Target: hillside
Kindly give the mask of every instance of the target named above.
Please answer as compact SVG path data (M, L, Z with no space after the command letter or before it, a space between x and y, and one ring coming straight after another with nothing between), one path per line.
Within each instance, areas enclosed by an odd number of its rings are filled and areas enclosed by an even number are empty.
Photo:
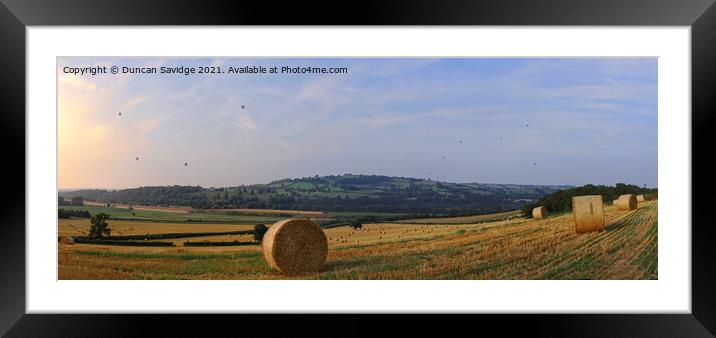
M205 188L198 186L159 186L117 190L92 189L60 192L60 196L66 197L81 196L87 200L115 203L168 206L189 206L197 209L224 208L276 209L365 212L396 212L416 214L461 214L480 213L518 209L528 203L570 186L551 186L467 183L452 183L412 178L369 175L347 175L276 180L267 184L246 185L221 188Z

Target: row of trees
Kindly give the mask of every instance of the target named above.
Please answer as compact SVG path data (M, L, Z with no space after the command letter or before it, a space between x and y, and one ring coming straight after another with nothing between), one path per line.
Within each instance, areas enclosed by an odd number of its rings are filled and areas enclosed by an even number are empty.
M601 195L606 203L612 201L624 194L644 194L646 198L653 198L658 194L658 189L643 188L633 185L619 183L614 186L594 185L590 184L578 187L562 190L548 195L541 198L536 202L525 205L522 209L527 216L531 215L532 209L538 206L545 206L549 212L557 213L571 210L572 206L572 196L595 195Z
M365 194L339 195L300 193L271 193L260 195L252 195L248 193L234 193L229 196L226 192L222 193L203 191L165 187L131 189L96 195L97 200L106 202L151 205L186 205L198 209L227 208L276 209L301 210L419 213L426 214L435 213L478 212L490 209L505 209L518 207L521 205L500 194L482 194L467 190L454 189L446 192L425 188L401 189L374 191Z
M90 215L89 211L83 210L74 210L58 209L58 217L59 219L80 218L91 218L91 213Z
M351 175L347 176L329 176L277 181L264 185L256 185L222 188L203 188L199 186L170 186L148 187L110 191L106 190L86 190L67 193L103 202L167 206L189 206L196 209L215 209L235 208L376 212L392 212L418 214L450 214L483 213L489 211L509 210L522 207L525 199L535 199L560 188L555 187L461 184L438 182L417 179L382 176Z
M84 204L84 200L82 196L76 196L71 198L71 201L66 201L63 196L58 196L58 206L83 206Z

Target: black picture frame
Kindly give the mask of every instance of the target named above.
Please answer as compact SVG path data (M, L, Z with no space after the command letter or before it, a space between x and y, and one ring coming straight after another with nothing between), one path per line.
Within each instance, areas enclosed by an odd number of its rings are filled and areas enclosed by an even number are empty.
M289 2L282 4L266 1L184 1L0 0L0 121L3 131L0 136L9 164L5 166L4 195L8 199L1 205L0 254L0 332L10 336L114 336L200 332L203 336L231 331L238 321L247 321L240 333L271 328L273 334L300 330L315 331L316 326L340 328L340 335L370 334L374 327L382 326L381 333L436 332L443 334L473 328L481 330L496 329L509 334L521 333L533 336L625 336L636 337L659 336L713 336L716 332L716 248L710 208L716 201L710 158L713 152L710 130L716 120L716 9L713 0L686 1L670 0L545 0L539 1L515 0L464 1L412 0L358 1L321 3ZM177 317L164 315L25 314L25 237L26 203L25 183L27 179L25 163L25 90L26 26L69 25L279 25L466 25L691 26L692 159L692 257L691 314L633 314L455 315L426 319L401 316L353 315L285 316L235 315Z

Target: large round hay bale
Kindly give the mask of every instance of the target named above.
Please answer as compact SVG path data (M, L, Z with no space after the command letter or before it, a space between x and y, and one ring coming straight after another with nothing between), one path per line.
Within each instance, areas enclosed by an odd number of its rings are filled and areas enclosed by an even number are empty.
M586 196L576 196L572 197L573 217L575 224L575 229L577 233L582 233L594 231L600 231L604 230L605 219L603 209L603 200L601 195L588 195Z
M534 219L541 219L547 216L547 211L546 207L542 206L540 206L535 208L534 208L532 212L532 215Z
M323 268L328 252L328 245L326 236L318 224L307 219L289 219L277 222L270 227L264 236L262 245L264 257L271 268L287 274L294 274L319 271Z
M619 210L633 210L637 209L637 204L638 206L637 200L635 195L631 194L624 194L626 195L622 195L617 199L615 204L617 205Z
M637 200L637 202L644 202L645 200L645 198L643 194L638 195L636 196Z
M75 243L74 239L72 237L68 236L60 236L59 239L59 243L67 245L74 245Z

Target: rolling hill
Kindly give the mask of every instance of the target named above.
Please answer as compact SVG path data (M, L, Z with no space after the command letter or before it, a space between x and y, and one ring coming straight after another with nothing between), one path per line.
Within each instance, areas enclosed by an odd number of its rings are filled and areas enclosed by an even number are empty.
M343 212L393 212L430 215L454 215L483 213L518 209L531 202L551 193L571 187L564 186L464 183L453 183L413 178L372 175L346 175L320 176L279 180L264 184L217 188L206 188L198 186L151 186L118 190L92 189L59 192L59 196L68 197L81 196L85 199L102 202L164 206L189 206L196 209L222 209L233 208L311 210Z

